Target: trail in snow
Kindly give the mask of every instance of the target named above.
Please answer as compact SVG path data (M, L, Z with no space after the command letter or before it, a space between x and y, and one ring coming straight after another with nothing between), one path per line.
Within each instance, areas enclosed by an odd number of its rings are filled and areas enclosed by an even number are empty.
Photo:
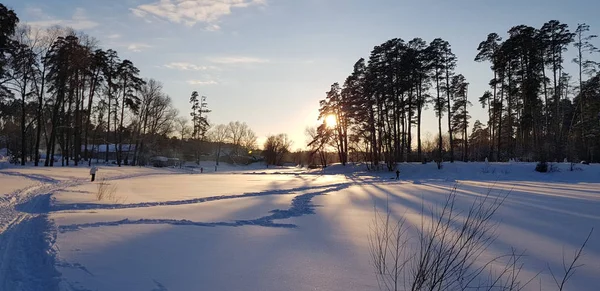
M47 213L49 212L51 195L56 191L80 185L87 182L87 179L58 180L50 177L36 174L27 174L9 171L0 171L0 175L25 177L38 183L0 196L0 290L47 291L58 290L60 273L56 271L55 252L53 248L56 233L55 226L49 221ZM107 180L117 180L143 176L156 175L156 173L140 173L108 177Z
M213 196L186 200L167 201L155 202L148 202L128 204L108 204L86 203L64 204L52 205L50 211L54 212L58 211L79 210L117 209L141 208L159 206L173 206L180 205L195 204L221 200L244 198L265 196L278 195L285 195L299 192L331 188L334 187L344 187L349 185L349 183L339 183L339 184L315 186L309 186L287 189L269 190L260 192L256 192L232 195Z
M54 239L48 236L48 231L51 227L47 215L43 214L48 209L50 196L41 194L52 192L55 188L60 188L62 183L54 182L24 189L16 192L7 200L2 202L3 219L10 219L10 221L3 221L4 227L0 235L0 290L57 290L59 273L54 269L54 257L52 253L51 246Z
M84 224L65 225L58 228L61 233L80 230L84 228L110 226L147 224L145 225L160 224L165 224L183 226L214 227L227 227L256 226L286 228L296 228L296 224L290 224L276 223L273 221L313 214L316 206L312 203L312 199L316 196L324 195L331 192L340 191L350 186L350 183L341 183L336 186L316 187L325 189L317 192L308 193L296 196L292 201L290 208L283 210L277 209L271 211L269 215L250 220L238 220L230 222L196 222L188 220L162 219L146 219L132 220L126 219L117 221L88 223ZM262 195L257 194L249 197L270 195L271 191L267 191ZM232 195L220 197L232 197L223 199L232 199L243 195ZM288 192L297 192L289 190Z

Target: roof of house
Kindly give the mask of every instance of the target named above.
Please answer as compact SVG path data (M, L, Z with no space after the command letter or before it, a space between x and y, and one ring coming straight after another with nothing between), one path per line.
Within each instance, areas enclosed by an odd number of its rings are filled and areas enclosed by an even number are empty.
M99 145L87 145L88 151L92 151L100 153L106 153L107 146L106 144L103 144ZM134 144L123 144L122 147L122 151L125 152L134 151L136 147ZM109 144L108 147L108 151L109 153L113 153L117 151L119 146L118 144ZM85 150L85 146L81 146L83 152Z

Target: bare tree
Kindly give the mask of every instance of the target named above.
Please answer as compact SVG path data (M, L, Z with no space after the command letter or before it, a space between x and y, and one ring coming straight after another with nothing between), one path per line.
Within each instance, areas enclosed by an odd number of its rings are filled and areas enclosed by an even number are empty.
M174 121L176 128L177 132L180 134L180 138L183 142L186 136L190 135L192 131L191 127L188 124L188 119L180 116L181 117L177 117Z
M382 215L375 206L375 213L368 237L372 264L381 290L404 290L437 290L441 291L458 290L522 290L535 279L537 275L525 282L520 281L520 273L523 267L522 259L525 253L519 253L513 249L507 253L488 260L481 257L496 238L495 231L498 225L491 219L510 193L493 195L491 189L484 195L475 199L466 212L458 210L456 201L457 193L455 187L440 208L432 209L428 214L422 206L420 225L414 228L405 225L404 218L396 221L391 218L391 212L388 203ZM563 290L566 282L572 277L583 250L591 235L591 231L584 243L576 253L570 264L564 263L564 276L559 281L550 270L559 291ZM414 237L408 235L412 232L416 232Z
M266 141L264 145L264 150L263 152L267 165L282 165L283 159L286 154L289 153L292 143L286 134L281 134L275 135L268 136Z
M249 128L246 130L246 134L242 137L241 144L242 148L249 151L255 150L258 147L257 142L257 137L256 133Z
M230 122L227 126L228 142L233 145L233 155L240 155L242 152L242 150L247 150L256 147L256 134L250 129L248 125L244 122L234 121L236 122Z
M216 144L215 149L216 163L217 167L219 164L219 160L221 155L222 147L227 141L228 139L228 126L223 124L219 124L210 129L207 135L208 135L209 141L210 141Z
M589 233L584 242L581 246L575 253L572 260L567 264L563 252L563 270L564 274L560 281L555 275L551 268L549 266L548 268L555 283L559 291L561 291L565 289L566 284L575 273L576 269L577 269L583 265L577 264L580 259L584 249L588 242L592 234L594 229L592 228Z
M140 97L141 101L136 123L137 127L136 132L137 130L136 146L134 154L134 164L145 153L145 149L149 144L155 142L148 137L167 135L173 131L174 126L174 122L179 112L173 107L171 98L162 92L162 84L154 79L150 79L145 82L140 91Z

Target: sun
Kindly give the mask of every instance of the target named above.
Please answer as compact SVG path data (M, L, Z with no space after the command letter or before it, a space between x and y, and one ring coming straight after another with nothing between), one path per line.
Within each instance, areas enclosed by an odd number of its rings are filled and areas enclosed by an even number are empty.
M334 128L337 124L337 119L335 115L331 114L325 117L325 123L328 128Z

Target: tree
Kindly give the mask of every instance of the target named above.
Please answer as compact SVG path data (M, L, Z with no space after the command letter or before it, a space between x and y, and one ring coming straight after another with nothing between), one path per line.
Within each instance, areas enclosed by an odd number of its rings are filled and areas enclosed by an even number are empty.
M12 36L14 35L16 28L17 24L19 20L17 16L13 10L9 9L0 3L0 53L0 75L0 98L3 98L9 95L8 89L4 86L4 83L7 79L5 75L6 73L6 67L8 62L7 57L10 55L4 52L10 53L10 51L13 46Z
M429 56L432 62L433 71L433 75L432 77L435 81L436 95L435 106L434 106L438 120L438 155L437 159L438 169L441 169L441 164L443 161L443 150L442 127L442 120L443 114L447 107L446 103L441 94L444 89L443 81L447 71L446 64L446 57L445 57L448 46L447 42L441 39L436 39L429 45Z
M84 128L85 128L84 145L84 159L88 160L88 165L92 166L91 165L91 159L88 152L88 139L92 116L92 107L94 103L94 99L95 95L98 90L103 84L103 77L102 73L103 71L104 61L106 58L106 52L101 49L97 49L91 56L90 69L88 73L90 86L88 95L88 99L86 116Z
M263 152L264 158L267 165L283 165L283 159L287 153L289 153L292 143L286 134L279 134L277 135L272 135L268 136L265 142Z
M227 126L227 141L233 146L233 150L232 154L236 156L244 154L249 150L255 149L256 145L256 135L245 122L234 121L236 122L230 122Z
M563 55L569 45L573 42L575 34L570 32L567 25L556 20L551 20L543 25L539 32L542 44L544 50L545 64L551 68L553 75L553 110L547 110L546 114L553 117L554 124L552 125L554 136L554 154L559 157L564 155L562 148L562 137L563 129L561 125L562 115L560 111L561 91L562 84L560 82L562 74L564 60Z
M314 156L317 155L320 161L320 165L323 167L327 167L327 149L332 139L332 131L328 129L326 124L322 124L315 128L306 128L305 133L309 140L307 144L309 148L309 156L311 161L314 160Z
M497 81L499 68L494 67L498 63L499 51L502 44L502 38L496 33L490 33L485 41L481 42L478 47L479 52L475 58L476 63L486 61L491 63L491 69L493 70L494 76L490 84L493 89L493 93L487 92L479 99L485 109L485 102L487 102L488 108L488 124L492 131L490 138L490 157L493 156L493 151L494 133L495 125L494 120L497 120L496 116L496 112L491 105L497 103L497 88L498 83Z
M598 48L593 45L591 41L597 37L597 35L589 34L590 26L584 23L583 24L579 24L575 32L575 40L574 45L577 50L577 57L573 59L573 62L578 65L579 88L579 92L581 96L580 105L580 117L583 117L583 113L585 105L585 96L581 95L583 88L583 74L590 75L594 74L595 69L598 65L598 63L588 59L584 58L584 55L588 55L600 52ZM583 123L583 120L579 121Z
M462 135L462 141L463 145L462 150L462 160L466 162L468 159L468 128L470 116L467 107L472 105L468 98L468 84L465 78L462 74L452 77L451 88L453 103L452 109L453 115L452 125L453 131Z
M205 96L200 97L197 91L193 91L189 101L191 105L191 111L190 115L192 119L192 129L193 127L192 138L197 144L195 153L198 166L200 162L200 157L198 149L200 141L204 136L209 126L208 119L201 114L205 113L209 113L211 110L206 109L207 105Z
M446 93L447 119L448 117L448 128L450 148L450 161L454 163L454 147L452 119L453 119L453 113L451 101L452 101L452 97L451 79L454 75L454 70L456 67L456 56L452 53L450 45L448 42L443 42L442 50L441 50L443 61L443 65L445 73L445 85L444 89Z
M215 154L216 160L216 165L219 166L219 162L223 145L227 142L230 137L229 132L229 125L219 124L209 130L208 134L207 134L210 141L216 144Z
M211 110L206 109L207 105L205 96L200 97L197 91L193 91L190 100L190 104L192 104L190 116L192 117L193 131L192 138L196 139L200 139L205 134L207 129L209 125L207 118L201 114L209 113Z
M26 111L27 100L35 94L34 89L33 81L35 77L35 68L36 56L31 46L34 44L30 38L31 30L26 26L22 26L17 29L14 40L9 49L10 53L8 79L8 85L10 89L20 95L20 135L21 139L20 148L20 159L21 165L25 165L27 154L26 136L28 127L26 121L28 115Z
M180 139L183 141L187 135L191 133L191 129L188 125L188 119L184 117L179 117L175 119L175 124L180 135Z
M119 85L121 92L120 119L118 143L119 145L117 152L117 164L120 168L122 160L123 141L124 125L124 116L125 108L128 108L132 113L137 114L139 110L139 107L141 102L138 96L136 95L145 82L139 77L139 70L134 66L132 62L128 60L124 60L119 66L117 71L117 75L119 79Z
M327 94L325 99L320 101L319 118L321 120L334 120L333 124L327 124L326 126L333 131L335 137L334 141L338 153L339 159L342 165L346 165L348 156L348 125L349 121L348 119L347 108L349 105L350 93L348 89L342 91L338 83L334 83L331 87L331 90L326 93Z
M100 57L102 57L100 65L102 66L103 73L106 82L105 95L107 106L107 125L105 143L106 141L106 151L105 162L108 162L110 141L111 119L111 114L114 118L115 136L117 131L116 128L117 105L118 103L116 91L118 90L118 65L121 63L116 51L108 49L105 54L101 54Z

